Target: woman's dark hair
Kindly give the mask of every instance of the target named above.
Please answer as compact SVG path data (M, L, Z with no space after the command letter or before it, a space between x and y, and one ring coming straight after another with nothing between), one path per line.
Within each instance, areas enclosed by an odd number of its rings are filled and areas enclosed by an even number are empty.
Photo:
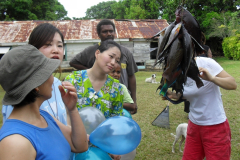
M99 46L98 49L100 52L101 53L113 47L117 47L120 51L121 54L120 61L121 62L123 56L122 55L121 48L119 44L114 41L109 39L110 40L104 40L106 41L99 42Z
M47 23L43 23L34 28L30 35L28 44L30 44L34 46L38 49L42 47L42 46L46 44L47 41L51 41L53 38L56 32L59 33L59 34L61 38L63 43L64 43L64 38L62 34L59 29L52 25L52 24Z
M114 24L111 20L105 19L101 20L97 25L97 32L99 36L101 31L101 26L104 25L112 25L115 33L115 25Z
M33 89L33 90L29 92L26 96L19 104L13 106L16 107L20 107L26 105L27 105L36 101L36 98L41 96L36 89Z
M204 46L206 42L206 37L204 33L202 31L201 33L201 39Z

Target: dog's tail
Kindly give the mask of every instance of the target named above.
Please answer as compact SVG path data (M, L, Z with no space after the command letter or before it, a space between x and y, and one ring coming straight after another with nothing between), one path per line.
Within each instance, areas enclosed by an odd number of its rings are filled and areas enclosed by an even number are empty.
M177 136L172 133L171 134L171 135L175 137Z

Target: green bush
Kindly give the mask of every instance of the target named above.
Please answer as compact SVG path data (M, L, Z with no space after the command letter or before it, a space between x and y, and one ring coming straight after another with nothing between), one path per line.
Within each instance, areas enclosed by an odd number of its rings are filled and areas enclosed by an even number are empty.
M240 34L236 34L235 36L232 36L224 38L222 45L224 54L224 56L228 58L228 59L239 60L240 60Z

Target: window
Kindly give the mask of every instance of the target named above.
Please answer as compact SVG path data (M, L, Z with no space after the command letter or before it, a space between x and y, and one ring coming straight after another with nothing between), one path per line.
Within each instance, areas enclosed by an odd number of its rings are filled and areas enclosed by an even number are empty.
M12 47L4 47L0 46L0 60L3 56L3 55L7 53L11 48Z
M151 50L150 55L150 59L156 59L157 51L158 46L158 42L151 42L150 45L150 52Z
M67 51L66 53L67 49L67 45L65 43L64 45L64 50L63 57L63 61L67 61Z

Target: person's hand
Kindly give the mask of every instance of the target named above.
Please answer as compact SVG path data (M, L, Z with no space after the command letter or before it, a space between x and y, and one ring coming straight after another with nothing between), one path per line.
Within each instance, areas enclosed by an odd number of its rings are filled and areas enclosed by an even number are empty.
M62 86L59 86L60 94L61 92L62 99L65 105L69 112L70 111L71 111L75 109L76 107L77 100L78 100L76 91L75 87L69 82L66 81L62 82ZM67 91L66 93L64 89L68 90Z
M173 91L172 93L169 89L166 94L167 94L167 95L171 100L173 97ZM165 97L161 95L162 99L163 100L167 100L166 97Z
M87 139L89 142L89 138L90 136L91 135L87 134Z
M122 158L120 157L122 156L118 155L109 154L113 160L120 160Z
M200 77L205 80L210 81L212 81L214 77L209 73L207 69L200 67L199 66Z
M136 114L137 112L137 110L138 108L136 103L134 103L134 110L129 112L132 114Z
M168 98L171 99L179 100L180 98L184 98L181 96L183 95L179 93L175 93L169 90L168 90L166 94L167 94ZM162 95L162 100L167 100L165 96L164 98Z

